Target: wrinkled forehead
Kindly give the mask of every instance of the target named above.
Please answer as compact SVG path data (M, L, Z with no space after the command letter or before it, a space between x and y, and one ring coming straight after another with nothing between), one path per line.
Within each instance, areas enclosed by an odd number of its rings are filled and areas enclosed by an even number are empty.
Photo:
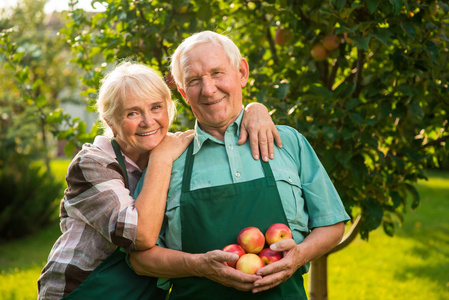
M217 71L232 68L231 62L229 57L225 51L220 45L208 44L203 44L189 50L191 51L185 53L184 58L181 62L181 69L183 70L184 78L192 75L198 75L198 73Z

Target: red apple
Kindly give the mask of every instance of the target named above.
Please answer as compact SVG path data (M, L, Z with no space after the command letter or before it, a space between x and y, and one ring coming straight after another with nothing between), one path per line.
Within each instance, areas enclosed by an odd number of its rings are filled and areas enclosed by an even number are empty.
M267 243L270 245L285 239L291 239L292 237L292 233L290 229L287 225L280 223L275 223L270 226L267 230L265 235Z
M258 228L254 227L249 227L245 228L238 234L237 239L238 244L248 253L253 253L258 254L263 248L265 244L265 238L263 234Z
M283 257L281 253L279 252L272 251L270 248L265 248L259 253L259 257L261 258L264 263L264 265L266 265L270 264L279 260Z
M252 253L248 253L241 256L236 265L236 269L248 274L255 274L258 269L264 267L264 263L261 258L257 255Z
M226 246L221 250L223 251L236 254L240 257L245 254L245 252L243 248L240 245L236 244L231 244ZM237 261L233 262L228 262L226 263L228 266L235 267Z
M322 44L325 49L329 51L332 51L338 48L340 44L340 40L337 36L333 35L331 36L327 36L323 39Z
M290 41L292 37L292 33L289 29L285 28L279 28L276 30L275 37L275 43L280 46L284 46L286 44Z
M312 47L311 52L312 57L317 61L321 61L326 59L328 57L329 53L324 47L322 44L317 44Z

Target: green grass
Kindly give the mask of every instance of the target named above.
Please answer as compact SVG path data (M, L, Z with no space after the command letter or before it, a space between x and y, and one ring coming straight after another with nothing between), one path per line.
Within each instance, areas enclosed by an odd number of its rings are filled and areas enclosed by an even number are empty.
M6 243L0 241L0 299L8 300L37 299L37 280L41 271L44 266L51 248L53 244L60 234L58 221L34 235L18 240ZM70 159L58 159L51 162L51 168L57 180L64 181Z
M428 171L430 181L419 181L417 187L421 195L421 204L419 208L406 214L405 222L393 238L388 237L380 228L370 234L369 243L358 238L345 249L329 256L328 287L330 300L342 300L346 299L367 300L375 299L390 300L422 300L438 300L449 299L449 224L448 220L449 210L449 172ZM59 235L59 228L57 222L33 236L12 242L0 244L0 299L35 299L37 295L36 281L45 262L51 247ZM64 178L68 161L56 161L52 167L59 167L62 178Z
M420 181L417 186L421 196L421 205L414 211L410 211L406 214L403 226L397 230L394 237L388 237L381 228L371 233L368 242L362 240L358 238L346 248L329 256L328 285L329 299L386 300L400 299L415 300L427 299L438 300L449 299L449 224L448 220L449 212L449 173L434 171L428 173L430 181Z
M12 299L16 300L37 299L37 280L49 254L50 249L60 233L59 227L56 222L55 224L46 228L35 235L22 239L4 244L2 243L0 247L0 298L5 300Z

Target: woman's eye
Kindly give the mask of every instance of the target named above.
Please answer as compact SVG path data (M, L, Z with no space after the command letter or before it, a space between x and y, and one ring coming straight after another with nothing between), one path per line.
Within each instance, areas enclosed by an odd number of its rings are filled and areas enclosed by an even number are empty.
M138 115L138 113L136 112L129 112L127 115L127 117L134 117Z
M161 105L156 105L158 106L155 106L151 109L153 110L157 110L161 108Z

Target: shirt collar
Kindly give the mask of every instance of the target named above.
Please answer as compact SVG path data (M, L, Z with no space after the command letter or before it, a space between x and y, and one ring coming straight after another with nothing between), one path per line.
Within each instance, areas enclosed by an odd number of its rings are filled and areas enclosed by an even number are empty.
M114 158L116 158L116 156L110 140L107 137L103 136L96 136L93 145L94 145L98 147L102 150L108 155ZM125 155L122 153L126 164L127 170L128 172L132 172L136 170L137 170L141 172L143 171L129 158Z
M216 143L220 144L224 144L224 142L218 139L207 133L201 129L198 123L198 119L195 122L194 132L195 130L194 145L193 154L195 155L201 148L206 141L209 140ZM230 124L226 130L226 132L234 131L232 133L236 135L238 135L240 131L241 122L243 117L244 111L243 107L241 112L234 122Z

